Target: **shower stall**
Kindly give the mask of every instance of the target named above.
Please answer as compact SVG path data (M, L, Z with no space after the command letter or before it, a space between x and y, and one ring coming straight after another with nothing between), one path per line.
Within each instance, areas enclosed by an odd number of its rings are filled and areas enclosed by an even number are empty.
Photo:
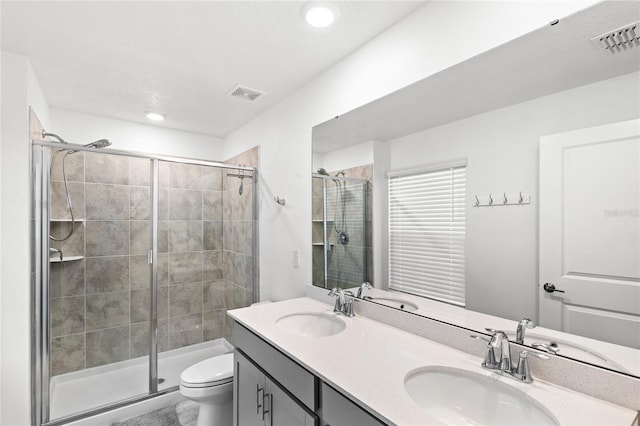
M247 306L258 299L257 246L257 169L212 162L152 155L108 149L104 140L84 146L32 137L32 345L34 424L56 425L178 390L180 372L195 362L230 351L230 323L225 310Z
M366 281L370 281L370 268L371 248L370 235L371 221L367 200L370 196L368 180L357 178L345 177L343 171L331 176L323 169L319 169L319 173L312 174L313 202L312 236L313 250L313 285L325 288L332 288L336 287L347 288L359 286Z

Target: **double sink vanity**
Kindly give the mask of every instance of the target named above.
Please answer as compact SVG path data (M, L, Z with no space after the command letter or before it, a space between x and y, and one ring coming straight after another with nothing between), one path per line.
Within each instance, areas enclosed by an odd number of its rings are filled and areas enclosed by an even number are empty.
M534 379L529 383L500 369L500 354L491 366L492 355L488 343L458 334L464 342L449 346L387 324L379 314L370 315L372 304L356 300L353 318L334 311L334 306L306 297L228 311L234 321L233 336L235 353L234 425L328 425L332 426L461 424L512 425L637 425L637 411L580 393L538 378L538 369L543 369L548 361L532 362L529 377ZM514 351L513 363L514 373L518 362L518 351ZM393 316L397 311L380 305L376 309L386 310ZM472 348L466 352L451 346ZM404 303L401 298L388 303Z

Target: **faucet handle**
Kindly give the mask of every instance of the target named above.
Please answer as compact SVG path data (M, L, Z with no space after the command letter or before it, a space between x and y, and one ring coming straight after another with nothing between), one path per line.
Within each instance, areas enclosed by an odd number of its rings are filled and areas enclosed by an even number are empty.
M519 325L520 325L529 329L535 328L535 324L534 323L531 319L527 318L523 318L523 319L519 321Z
M491 345L492 340L485 336L474 335L470 335L471 339L472 338L483 341L488 343L485 348L484 360L482 366L489 369L495 369L499 367L500 363L496 361L495 353L492 344Z
M529 383L533 382L533 378L531 375L528 360L529 355L536 357L540 359L547 360L551 358L547 356L542 354L540 354L524 350L520 352L518 363L515 369L512 374L515 378L519 380L524 382Z
M560 351L560 349L550 344L543 343L539 342L534 342L530 345L533 347L540 350L543 350L549 353L556 354Z
M338 313L342 312L345 302L345 295L343 290L339 287L334 288L329 291L328 296L336 297L335 305L334 308L334 312L338 312Z
M363 298L365 289L371 290L372 288L371 284L368 282L363 282L359 288L357 292L357 297L361 299Z
M489 338L485 336L475 335L470 335L469 337L474 339L484 341L488 343L490 342L490 340Z

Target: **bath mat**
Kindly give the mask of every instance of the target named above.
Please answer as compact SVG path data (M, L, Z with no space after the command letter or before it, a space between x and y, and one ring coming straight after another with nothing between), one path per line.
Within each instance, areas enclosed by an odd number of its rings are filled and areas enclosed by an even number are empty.
M122 422L115 422L110 425L112 426L180 426L180 424L176 413L175 406L170 406L141 415Z

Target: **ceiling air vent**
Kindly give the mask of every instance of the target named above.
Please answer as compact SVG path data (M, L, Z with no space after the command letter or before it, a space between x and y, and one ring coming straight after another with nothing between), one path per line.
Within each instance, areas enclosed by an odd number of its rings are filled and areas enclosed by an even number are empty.
M622 51L634 47L640 46L640 22L635 22L637 23L630 24L613 31L605 33L591 39L592 41L608 51L613 53Z
M240 85L236 85L228 94L235 97L249 101L254 101L261 96L265 94L265 92L254 89Z

